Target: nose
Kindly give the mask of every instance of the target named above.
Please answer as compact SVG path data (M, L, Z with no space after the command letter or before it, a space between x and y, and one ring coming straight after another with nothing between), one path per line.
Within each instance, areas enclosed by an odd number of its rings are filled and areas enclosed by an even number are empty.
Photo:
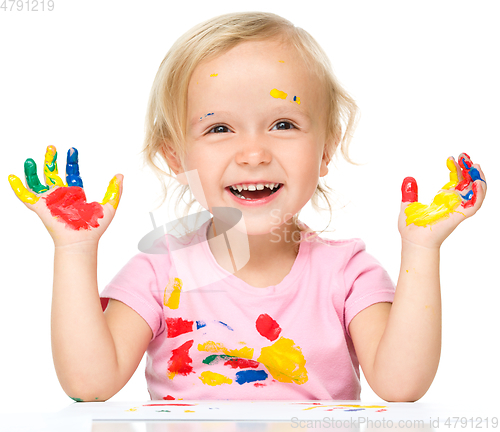
M244 164L252 166L257 166L261 164L268 164L271 162L272 156L266 141L265 137L254 135L256 136L243 136L241 142L237 144L239 148L236 157L236 162L239 164Z

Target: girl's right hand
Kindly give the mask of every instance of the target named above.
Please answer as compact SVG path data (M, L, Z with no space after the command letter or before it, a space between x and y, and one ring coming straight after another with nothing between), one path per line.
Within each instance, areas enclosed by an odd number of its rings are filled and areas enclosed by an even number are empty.
M24 166L26 187L16 175L9 175L9 182L17 197L31 210L39 216L53 239L56 247L74 245L80 243L97 242L109 225L115 214L122 191L123 175L117 174L110 182L102 203L93 202L87 203L79 172L78 153L74 147L68 150L66 170L66 185L58 175L57 164L57 154L55 146L48 146L45 157L44 174L47 186L40 184L34 159L27 159Z

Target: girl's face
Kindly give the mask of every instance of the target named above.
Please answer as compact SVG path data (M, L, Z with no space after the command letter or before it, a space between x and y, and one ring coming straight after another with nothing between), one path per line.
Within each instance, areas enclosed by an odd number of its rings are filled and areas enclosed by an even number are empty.
M324 153L326 129L326 98L318 78L311 74L293 49L284 47L273 41L244 42L216 59L201 63L195 70L189 84L187 120L187 154L184 164L184 171L197 170L209 210L213 207L233 207L242 211L247 231L250 235L266 234L292 217L309 201L315 191L319 177L327 174L328 159ZM258 205L246 205L232 194L230 186L253 183L282 183L281 187L268 202ZM203 204L203 197L199 197L200 191L192 188L194 196ZM241 191L243 195L251 196L252 192ZM269 193L265 188L261 193Z

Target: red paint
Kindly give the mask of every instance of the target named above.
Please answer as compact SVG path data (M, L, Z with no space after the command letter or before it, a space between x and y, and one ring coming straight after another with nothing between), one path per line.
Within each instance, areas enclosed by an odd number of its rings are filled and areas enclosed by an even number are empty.
M146 404L142 406L194 406L197 404L189 404L175 403L172 403L168 404Z
M189 374L189 373L193 373L193 369L191 365L192 360L189 356L188 350L192 347L194 341L192 340L186 342L182 345L172 351L172 355L169 361L168 371L177 373L185 376Z
M467 160L463 157L459 158L459 165L462 169L467 170L469 170L472 166L472 161L471 161L469 156L465 153L461 153L467 158Z
M273 341L277 339L281 331L281 329L277 322L267 314L261 314L258 318L256 322L256 327L259 333L271 341Z
M402 191L402 202L418 202L418 188L416 180L412 177L406 177L403 181L401 189Z
M174 400L176 399L172 396L170 395L166 395L168 396L163 397L163 400Z
M68 227L75 230L95 228L99 227L98 219L104 217L102 207L98 202L87 203L85 193L81 187L73 186L69 187L60 187L55 190L46 197L44 197L47 206L52 216L56 217L64 221Z
M463 178L463 180L456 186L456 190L461 191L462 191L468 187L471 181L471 178L469 172L466 170L462 170Z
M172 338L180 335L186 333L193 331L193 321L184 320L180 318L166 318L167 330L168 328L167 337Z
M462 207L465 208L473 207L475 205L477 198L477 183L473 181L472 186L473 195L472 198L468 201L462 202Z
M256 368L259 366L259 362L252 360L245 359L241 358L236 358L228 360L223 364L226 366L230 366L233 368L238 368L242 369L247 368Z
M264 387L267 385L260 383L254 383L254 386L257 387Z

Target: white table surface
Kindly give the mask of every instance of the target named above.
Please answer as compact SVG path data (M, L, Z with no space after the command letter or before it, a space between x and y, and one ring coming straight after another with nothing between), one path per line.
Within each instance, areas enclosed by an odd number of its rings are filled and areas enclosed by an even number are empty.
M46 414L17 413L10 415L2 415L0 430L12 432L62 432L149 432L172 431L194 432L201 431L264 431L268 432L317 430L348 431L395 431L399 430L440 431L461 431L500 430L500 426L494 427L494 417L500 417L495 403L480 403L459 405L418 403L372 403L364 401L206 401L162 400L157 401L107 402L72 403L56 413Z

